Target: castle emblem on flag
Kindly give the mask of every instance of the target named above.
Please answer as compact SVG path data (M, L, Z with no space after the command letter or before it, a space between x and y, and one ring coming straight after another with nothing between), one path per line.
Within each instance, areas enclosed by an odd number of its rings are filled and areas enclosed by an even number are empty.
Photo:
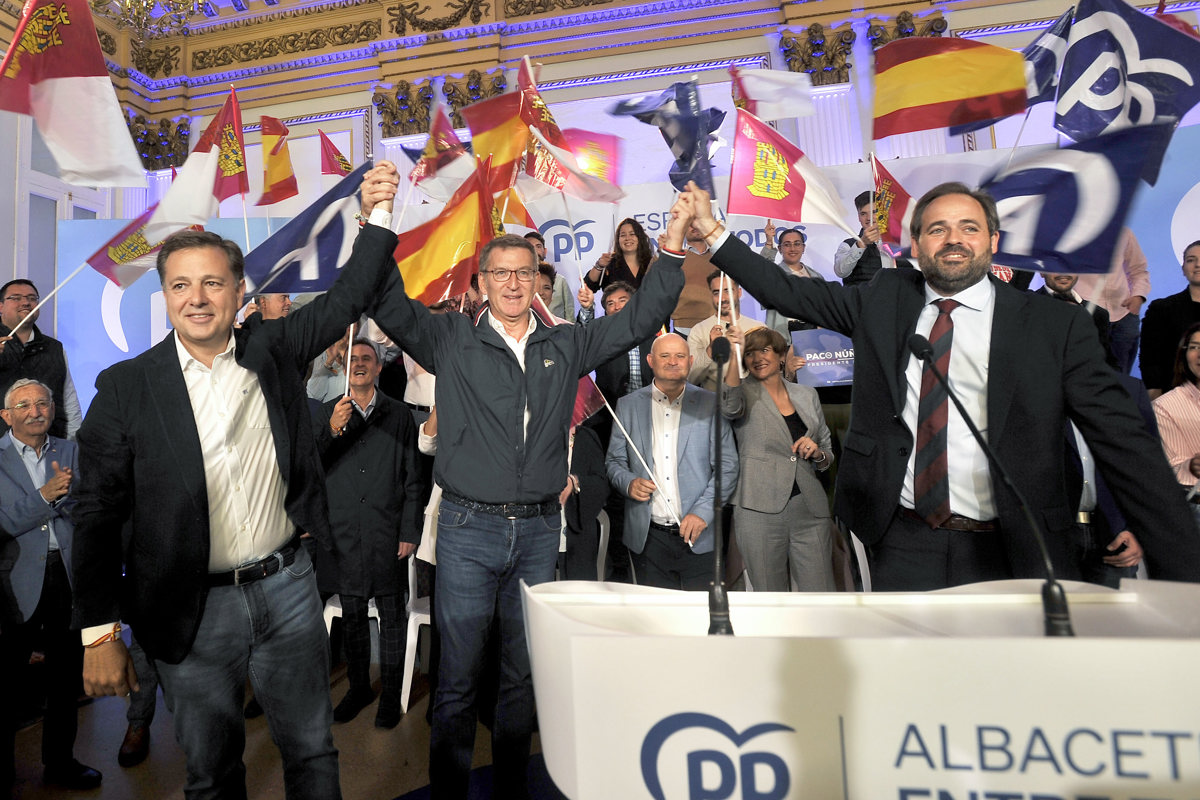
M246 170L244 157L232 124L226 124L221 131L221 142L220 153L218 162L223 176L228 177L236 175Z
M767 142L757 142L755 159L753 163L753 183L746 188L754 197L782 200L789 195L785 188L790 170L789 165L774 146Z
M143 234L146 226L142 226L121 241L111 244L107 249L107 255L114 263L119 264L127 263L146 255L153 249Z
M11 60L4 78L16 78L20 71L23 54L39 55L56 46L61 46L63 42L58 31L59 25L71 25L66 4L56 5L52 3L37 9L31 16L20 40L16 46L16 54Z

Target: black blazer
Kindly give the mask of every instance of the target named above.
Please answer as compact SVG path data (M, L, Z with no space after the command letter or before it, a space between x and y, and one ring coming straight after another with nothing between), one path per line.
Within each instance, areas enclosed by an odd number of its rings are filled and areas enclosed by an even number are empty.
M104 370L97 378L97 393L79 432L80 478L75 512L74 627L85 627L121 619L133 626L148 655L177 664L189 651L203 613L210 544L208 499L199 437L172 333L149 351ZM286 484L285 508L297 530L311 532L328 549L330 536L324 480L313 433L304 382L307 363L338 339L378 295L390 270L396 238L389 230L367 225L357 239L353 254L330 290L284 319L265 321L255 318L234 332L236 361L256 374L265 397L279 467ZM121 531L130 522L127 538Z
M1065 484L1061 439L1067 416L1079 426L1131 527L1144 547L1149 571L1155 578L1200 581L1200 540L1158 443L1148 435L1132 401L1104 360L1093 322L1082 309L1045 297L1017 290L994 279L995 299L989 368L987 438L1046 528L1054 565L1065 578L1079 574L1066 557L1065 537L1057 535L1074 524ZM917 270L882 270L869 285L851 287L790 277L770 268L739 239L730 236L713 255L713 263L726 271L765 306L852 336L856 357L851 420L837 479L834 511L868 546L882 538L897 507L914 434L902 420L907 385L903 374L910 355L907 344L925 300L923 275ZM1014 494L993 474L992 483L1013 576L1040 577L1043 571L1033 536Z

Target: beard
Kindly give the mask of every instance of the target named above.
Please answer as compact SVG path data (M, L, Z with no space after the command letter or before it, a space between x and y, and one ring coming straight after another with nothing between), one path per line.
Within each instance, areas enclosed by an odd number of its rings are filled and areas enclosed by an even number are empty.
M929 285L941 294L948 295L954 294L973 285L986 276L991 267L991 255L988 251L977 255L965 247L949 245L943 248L933 255L922 253L918 256L918 263L925 278ZM941 263L940 259L953 254L958 254L968 257L968 261L950 266Z

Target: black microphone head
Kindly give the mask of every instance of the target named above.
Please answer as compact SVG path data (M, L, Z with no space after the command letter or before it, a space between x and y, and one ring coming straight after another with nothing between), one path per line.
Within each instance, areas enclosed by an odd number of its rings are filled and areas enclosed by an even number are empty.
M926 337L915 333L909 337L907 344L910 351L917 357L923 360L928 359L933 357L933 349L930 343Z
M721 336L711 342L711 356L713 361L717 363L724 364L729 360L731 348L729 341L726 337Z

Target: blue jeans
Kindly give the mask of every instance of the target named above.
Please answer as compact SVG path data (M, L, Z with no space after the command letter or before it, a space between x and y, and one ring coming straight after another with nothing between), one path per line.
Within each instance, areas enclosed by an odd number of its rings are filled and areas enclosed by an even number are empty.
M1137 357L1140 334L1140 320L1138 315L1130 313L1116 322L1110 323L1109 329L1110 341L1110 350L1117 361L1120 370L1125 374L1130 374Z
M293 564L272 576L249 584L210 589L196 637L187 656L178 664L156 663L162 685L173 706L175 735L188 760L185 796L190 800L202 798L246 798L245 767L242 758L245 744L244 701L245 682L248 676L264 711L273 738L282 755L287 800L337 800L340 796L338 757L332 739L328 641L311 561L301 546Z
M500 660L499 690L493 730L494 797L516 800L527 796L525 780L535 708L519 581L532 585L553 580L559 539L559 515L515 520L475 512L444 499L439 509L435 614L441 638L441 659L432 721L430 771L433 798L466 798L477 720L476 703L488 638L494 619L498 621Z

